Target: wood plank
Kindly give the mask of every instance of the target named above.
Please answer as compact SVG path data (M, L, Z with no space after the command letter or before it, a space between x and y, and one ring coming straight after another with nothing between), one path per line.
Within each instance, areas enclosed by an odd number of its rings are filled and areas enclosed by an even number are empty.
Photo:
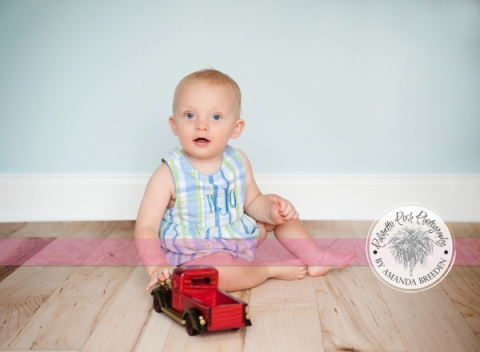
M67 266L47 267L40 267L24 266L13 272L13 268L7 268L3 270L4 275L10 274L0 285L0 315L2 323L0 327L0 347L22 329L23 325L27 323L32 315L37 312L39 308L59 287L76 268ZM51 238L52 234L67 235L73 238L99 238L107 236L122 238L132 238L134 222L100 222L86 223L76 222L74 223L37 223L7 224L0 224L4 234L8 233L9 237L31 241L27 236L36 235L45 236L44 241L49 244L38 251L31 258L48 251L50 246L55 244L54 238ZM33 244L39 241L28 242Z
M28 320L24 326L4 344L3 348L18 349L81 349L85 342L89 337L132 271L132 267L80 267L68 278Z
M130 268L130 275L119 268L71 267L36 267L22 266L0 281L0 347L4 351L13 349L74 350L169 351L173 349L209 351L235 350L302 350L329 351L354 348L369 351L407 350L468 351L480 350L480 267L454 267L449 274L439 285L421 293L402 293L387 287L374 276L369 267L352 267L339 271L332 271L322 278L309 278L294 282L271 280L254 289L233 293L239 298L249 303L253 326L233 332L208 333L190 338L183 327L162 314L155 313L152 308L151 296L143 289L148 279L143 267ZM36 223L0 224L0 237L25 238L36 236L51 238L132 238L134 222L76 222L72 223ZM334 221L307 222L307 227L317 238L365 238L372 222ZM453 223L452 230L456 238L480 238L480 223ZM6 341L16 343L7 346Z
M51 237L58 238L69 237L73 233L74 233L86 223L83 222L30 222L22 224L24 225L20 227L21 223L18 224L19 228L15 232L10 234L8 237L13 238L19 238L40 237L47 238Z
M162 351L166 352L175 351L195 351L204 352L227 351L238 352L243 351L245 332L246 329L250 329L252 327L245 328L235 331L223 331L203 333L196 336L188 336L185 327L179 324L173 324L170 330L166 341L163 347Z
M12 237L14 234L22 229L27 226L27 223L23 222L21 223L0 223L0 238L5 238Z
M324 220L320 221L303 221L303 222L314 238L367 238L369 230L373 223L373 221L339 221Z
M341 221L302 221L314 238L354 238L355 234L351 225L349 222Z
M45 247L49 245L56 238L27 238L13 239L10 238L6 239L0 239L0 244L2 247L0 250L0 264L7 266L19 266L27 261Z
M21 329L28 320L52 294L68 277L75 269L75 267L29 267L22 266L0 283L0 348L13 336Z
M32 350L31 349L25 350L6 350L0 349L0 352L13 352L11 351L20 352L32 352ZM54 352L79 352L79 350L54 350ZM52 350L39 350L35 349L35 352L52 352Z
M141 342L141 336L145 330L150 338L154 334L155 326L150 326L147 330L145 325L156 324L155 320L161 319L157 331L170 328L171 323L163 317L152 316L152 299L149 293L145 291L145 287L148 280L148 276L143 267L135 267L132 273L103 317L81 350L82 352L89 351L130 351L134 350L137 344L149 344L146 342ZM155 341L158 345L162 345L162 338Z
M17 269L20 266L0 266L0 282L2 281Z
M442 280L441 285L445 290L467 323L480 340L480 267L466 267L458 266L452 268L449 274Z
M132 238L134 229L135 221L96 221L84 222L80 221L78 222L33 222L8 226L4 226L8 229L4 232L9 233L8 237L13 238L32 238L30 237L55 238Z
M371 350L386 351L399 351L406 350L399 335L397 326L391 319L391 314L388 306L381 294L379 285L383 285L375 276L369 267L350 267L345 269L332 271L323 277L315 278L314 282L317 295L318 312L321 317L321 323L324 340L324 346L327 351L340 350L358 350L367 351Z
M380 286L382 294L390 309L394 321L399 328L399 332L407 351L480 351L480 341L465 321L461 314L441 285L434 286L442 289L429 289L425 291L413 293L408 293L394 290L384 285Z
M454 222L448 222L450 223L447 223L452 233L453 231L453 237L456 238L480 238L480 223L476 223Z
M145 306L150 308L150 312L146 321L143 329L140 333L139 338L133 350L138 352L151 351L161 351L165 344L173 324L176 324L169 317L164 314L156 313L152 308L152 304L150 300L150 305Z
M79 350L54 350L54 352L79 352ZM33 350L13 350L16 352L30 352ZM35 350L35 352L52 352L52 350ZM12 352L12 350L0 350L0 352Z
M354 238L367 238L371 227L373 225L374 221L346 221L351 224L350 225L354 234Z
M295 281L269 280L258 287L252 289L249 307L253 326L246 329L245 344L244 351L320 351L324 351L322 332L315 294L314 278L306 277L306 279Z

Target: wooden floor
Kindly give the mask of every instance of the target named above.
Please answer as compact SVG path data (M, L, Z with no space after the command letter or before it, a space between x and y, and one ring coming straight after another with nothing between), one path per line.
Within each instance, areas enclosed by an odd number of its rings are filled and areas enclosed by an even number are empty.
M193 337L187 335L184 328L162 314L154 313L150 294L144 290L148 278L142 266L35 266L24 265L16 267L0 267L0 350L91 351L339 351L480 351L480 266L455 266L442 282L429 290L417 293L404 293L389 288L378 280L368 266L352 266L340 271L332 271L325 276L292 282L270 280L257 288L233 294L248 303L254 326L234 332L209 333ZM37 249L46 248L62 238L130 238L133 234L134 222L88 222L84 223L38 223L0 224L0 238L46 238ZM316 237L327 238L365 238L371 222L323 222L305 222ZM480 238L480 223L450 223L456 238Z

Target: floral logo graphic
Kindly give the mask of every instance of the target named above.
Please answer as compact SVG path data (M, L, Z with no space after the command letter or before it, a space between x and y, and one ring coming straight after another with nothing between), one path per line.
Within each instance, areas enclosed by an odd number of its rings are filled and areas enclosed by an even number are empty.
M388 242L390 251L396 262L404 265L404 269L410 268L410 276L413 276L413 271L417 263L425 264L428 256L433 253L433 249L434 241L429 236L427 231L423 231L419 228L413 229L406 227L398 231Z
M382 282L395 289L410 292L422 291L439 283L448 273L455 258L454 246L452 235L448 227L439 215L431 209L423 205L415 204L401 204L386 211L375 221L370 230L366 248L368 261L373 271Z

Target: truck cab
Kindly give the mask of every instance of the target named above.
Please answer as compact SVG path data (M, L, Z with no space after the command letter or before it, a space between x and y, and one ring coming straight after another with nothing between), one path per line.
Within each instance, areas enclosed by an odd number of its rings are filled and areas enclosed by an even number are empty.
M171 279L160 283L158 287L154 288L151 293L153 297L155 311L159 313L163 312L181 324L186 325L187 333L192 336L201 332L237 329L251 325L250 318L246 311L247 304L223 291L218 289L218 272L215 268L206 266L187 266L177 268L173 271Z

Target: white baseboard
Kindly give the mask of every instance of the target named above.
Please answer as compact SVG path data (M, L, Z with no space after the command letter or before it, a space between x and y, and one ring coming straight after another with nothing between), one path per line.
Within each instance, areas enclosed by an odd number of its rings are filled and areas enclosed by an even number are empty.
M289 200L296 206L303 220L373 220L385 210L399 203L412 202L424 204L437 211L447 221L467 221L480 222L480 175L443 175L349 176L320 175L316 176L294 175L257 175L256 180L263 193L276 193ZM0 175L0 222L51 221L134 220L149 176L144 175L118 176Z

